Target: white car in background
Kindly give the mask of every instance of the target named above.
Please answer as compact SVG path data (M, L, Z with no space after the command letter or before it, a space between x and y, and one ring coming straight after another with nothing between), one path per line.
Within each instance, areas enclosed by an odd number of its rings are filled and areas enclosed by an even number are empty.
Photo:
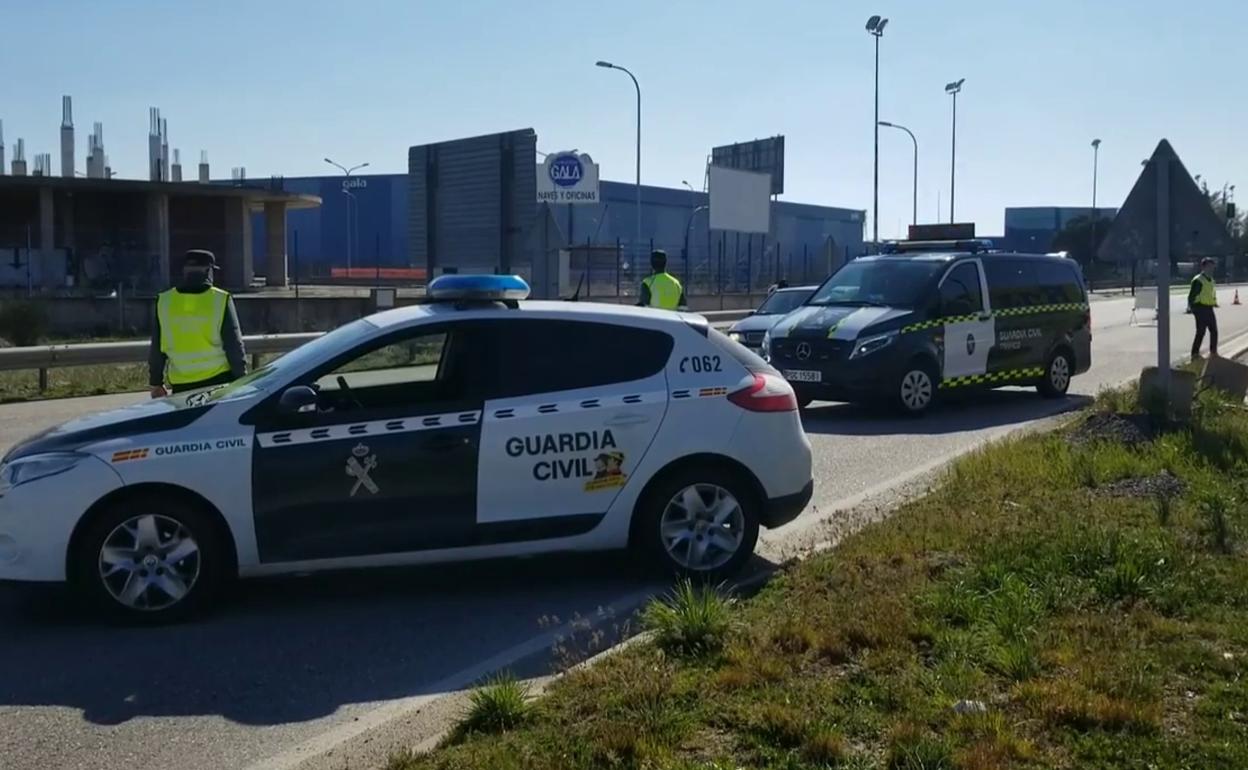
M529 288L515 276L444 276L430 286L430 302L379 313L334 330L227 386L78 419L16 445L0 463L0 580L68 582L105 610L135 619L173 619L205 606L231 578L319 570L635 547L669 569L714 581L740 568L753 552L760 526L777 527L798 516L812 496L811 455L793 390L773 368L693 315L611 305L522 301Z

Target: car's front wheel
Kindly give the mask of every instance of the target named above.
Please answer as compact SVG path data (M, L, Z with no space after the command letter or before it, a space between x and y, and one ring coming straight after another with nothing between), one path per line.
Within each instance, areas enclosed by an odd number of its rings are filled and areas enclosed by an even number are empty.
M905 367L895 386L893 401L897 409L903 414L917 416L927 413L935 403L938 386L938 380L935 367L921 360L917 360Z
M713 582L729 577L740 570L753 553L759 533L759 504L753 491L734 474L712 464L679 471L663 480L647 493L641 513L639 545L665 570L701 580Z
M143 495L117 501L100 512L86 526L74 555L73 578L79 589L92 605L110 616L136 622L164 622L182 619L205 607L217 594L226 573L226 553L212 518L180 499L167 499L159 495Z

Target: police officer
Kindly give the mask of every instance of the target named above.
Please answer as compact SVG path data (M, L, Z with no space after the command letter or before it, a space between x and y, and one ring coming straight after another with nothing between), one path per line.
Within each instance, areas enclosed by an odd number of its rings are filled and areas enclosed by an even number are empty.
M1200 349L1207 330L1209 334L1211 357L1217 357L1218 329L1214 310L1217 306L1215 283L1213 278L1214 260L1210 258L1203 258L1200 263L1200 272L1193 278L1188 298L1188 307L1195 320L1196 330L1191 352L1192 360L1200 360Z
M173 393L227 383L246 373L245 353L234 302L228 292L213 286L213 271L216 266L214 253L197 249L186 252L183 263L183 276L178 286L158 295L149 353L149 382L153 399L169 395L165 385L166 375Z
M654 272L642 281L638 306L650 307L671 310L686 309L686 298L680 281L666 271L667 255L664 250L654 250L651 255L651 265Z

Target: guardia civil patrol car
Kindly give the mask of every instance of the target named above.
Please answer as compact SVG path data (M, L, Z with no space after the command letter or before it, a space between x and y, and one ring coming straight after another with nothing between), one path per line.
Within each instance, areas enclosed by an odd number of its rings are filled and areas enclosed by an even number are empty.
M812 495L811 454L792 389L773 368L693 315L620 306L565 302L520 302L529 290L519 277L445 276L432 283L429 303L383 312L338 328L225 387L150 402L68 423L13 447L0 464L0 580L69 582L105 609L134 618L175 618L203 606L229 578L329 569L633 547L670 569L716 580L741 566L752 554L760 526L777 527L798 516Z
M992 252L990 241L958 242L903 242L891 245L887 253L850 261L823 283L805 304L773 325L763 343L763 354L793 385L803 408L813 400L888 401L909 415L926 412L943 392L1014 385L1034 386L1046 397L1062 397L1074 375L1087 371L1091 363L1091 327L1087 292L1077 263L1060 256Z

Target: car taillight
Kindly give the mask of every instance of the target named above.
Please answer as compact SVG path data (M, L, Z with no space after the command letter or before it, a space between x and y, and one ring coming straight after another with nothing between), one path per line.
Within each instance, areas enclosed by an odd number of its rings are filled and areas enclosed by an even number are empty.
M777 375L754 373L752 383L728 395L728 400L734 404L749 411L760 412L779 412L796 411L798 407L796 397L792 388L785 380Z

